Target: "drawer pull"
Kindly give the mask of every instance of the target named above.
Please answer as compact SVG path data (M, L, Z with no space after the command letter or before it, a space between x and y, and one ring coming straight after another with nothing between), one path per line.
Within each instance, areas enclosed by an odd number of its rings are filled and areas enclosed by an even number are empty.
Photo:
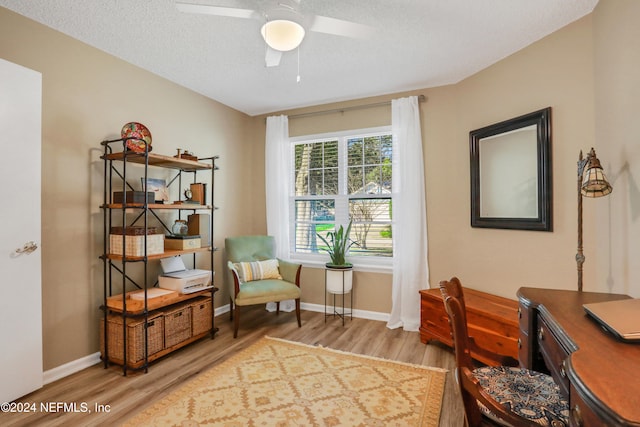
M563 360L560 367L560 373L561 377L566 378L567 374L566 373L566 367L565 369L566 364L566 360Z
M573 421L573 425L580 427L583 426L583 421L580 409L580 407L576 404L571 410L571 417Z
M522 319L522 308L520 307L518 307L518 318L521 319Z
M518 349L521 349L522 347L522 342L521 338L518 338L517 345L518 345Z
M543 339L544 341L544 334L545 336L544 329L541 327L538 332L538 339L542 341Z

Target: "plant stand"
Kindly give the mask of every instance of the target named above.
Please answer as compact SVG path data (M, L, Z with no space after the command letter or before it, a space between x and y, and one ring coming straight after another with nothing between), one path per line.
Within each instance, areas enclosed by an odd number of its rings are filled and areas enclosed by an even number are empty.
M325 269L325 323L328 316L339 316L342 320L343 327L345 322L345 316L349 316L352 321L353 317L353 307L352 276L352 267L331 267L327 266ZM333 313L327 314L327 294L333 294ZM338 307L336 307L336 295L342 295L342 310L338 312ZM350 296L349 312L345 311L345 299L348 292Z

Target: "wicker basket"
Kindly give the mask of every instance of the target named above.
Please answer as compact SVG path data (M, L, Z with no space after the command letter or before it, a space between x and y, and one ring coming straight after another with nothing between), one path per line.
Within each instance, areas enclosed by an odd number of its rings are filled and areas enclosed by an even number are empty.
M212 302L210 297L203 297L197 299L190 304L192 320L192 335L196 336L211 330L212 326Z
M191 336L191 308L189 304L180 304L163 311L164 319L164 327L165 347L169 348L190 338Z
M145 252L144 241L145 243L145 236L147 240L147 255L164 254L164 234L150 234L146 236L142 235L125 235L124 238L125 239L124 243L126 250L125 256L144 256ZM110 234L109 246L111 254L118 255L123 255L123 235Z
M138 318L126 318L127 332L126 341L127 351L127 363L132 364L144 360L145 342L145 324L144 319ZM123 317L119 315L111 314L107 316L108 356L109 360L120 364L124 363ZM148 357L164 349L164 319L161 313L149 315L147 323L147 337L148 343L147 345ZM101 331L100 336L101 348L101 352L104 358L104 317L101 321Z

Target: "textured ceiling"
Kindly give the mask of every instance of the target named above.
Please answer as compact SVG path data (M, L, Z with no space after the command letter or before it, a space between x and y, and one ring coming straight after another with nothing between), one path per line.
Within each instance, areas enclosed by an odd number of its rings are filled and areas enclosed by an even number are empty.
M599 0L301 0L299 10L304 16L321 15L361 23L375 28L375 34L366 40L355 39L308 31L298 51L284 52L279 67L264 67L265 45L259 33L262 24L259 20L182 13L178 11L173 0L0 0L0 5L226 105L251 115L257 115L282 110L455 83L469 76L591 12ZM191 0L195 3L268 11L278 0ZM301 80L297 82L298 68Z

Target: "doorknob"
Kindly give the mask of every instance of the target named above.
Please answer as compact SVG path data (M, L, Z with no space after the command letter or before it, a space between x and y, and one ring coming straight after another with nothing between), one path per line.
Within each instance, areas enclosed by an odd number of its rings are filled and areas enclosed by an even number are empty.
M31 241L25 243L23 247L17 249L14 251L18 254L29 254L35 251L38 247L38 246L35 242Z

